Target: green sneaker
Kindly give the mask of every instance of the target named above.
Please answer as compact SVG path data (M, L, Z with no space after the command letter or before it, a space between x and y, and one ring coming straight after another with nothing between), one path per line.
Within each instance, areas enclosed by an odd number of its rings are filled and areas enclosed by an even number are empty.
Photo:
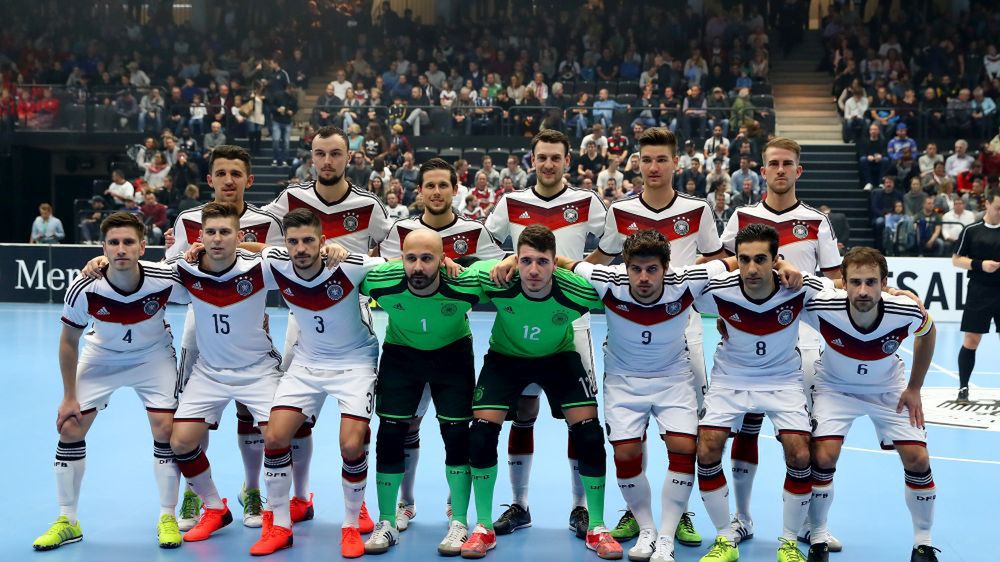
M697 547L702 545L702 538L695 528L692 521L693 513L687 512L682 515L678 523L675 533L675 537L677 542L685 546L692 547Z
M725 537L720 535L716 539L714 543L706 555L701 558L699 562L736 562L739 558L739 552L737 546Z
M81 527L79 523L71 524L66 516L60 515L57 519L44 534L38 537L33 544L34 549L40 551L52 550L66 544L82 541L83 536Z
M202 505L200 498L192 490L185 490L180 509L180 515L178 519L178 527L180 531L187 531L193 528L197 524Z
M779 541L779 547L777 553L777 562L808 562L805 556L798 548L795 540L791 540L780 538Z
M638 536L640 532L640 528L633 514L630 510L626 510L614 529L611 532L612 537L619 541L629 540Z
M172 514L162 514L157 526L158 542L160 548L169 549L177 548L181 546L182 538L177 519Z
M259 528L262 526L263 518L262 512L263 502L259 488L247 489L244 485L238 497L239 502L243 509L243 518L244 526L252 528Z

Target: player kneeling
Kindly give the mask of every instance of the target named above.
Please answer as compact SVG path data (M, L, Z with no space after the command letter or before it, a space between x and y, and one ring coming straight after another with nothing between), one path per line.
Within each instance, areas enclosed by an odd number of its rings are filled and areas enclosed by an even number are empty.
M161 513L157 527L159 545L163 548L177 548L182 542L175 514L179 484L179 471L169 444L176 405L177 366L170 331L164 320L165 305L170 300L176 302L185 292L168 266L139 260L145 249L145 225L134 214L114 212L101 223L104 254L110 264L102 279L77 278L65 293L59 353L64 395L58 410L57 426L60 436L54 463L60 514L49 530L34 541L34 550L50 550L83 539L82 529L77 519L77 508L85 464L86 449L85 438L99 410L106 407L114 391L127 385L133 388L145 406L153 435L153 466L161 504ZM82 353L78 352L80 338L91 321L92 329L85 335Z
M813 397L813 490L810 513L813 524L808 562L828 561L827 518L833 499L833 477L844 439L856 417L869 416L880 434L891 438L904 466L906 504L910 511L914 530L914 544L910 562L937 562L936 551L931 542L931 529L936 492L927 451L920 391L933 355L936 334L932 320L910 298L886 294L888 267L885 259L877 250L857 246L845 254L841 267L846 289L825 291L807 305L804 319L816 328L825 340L826 350L816 364L817 377ZM908 385L905 379L905 365L895 351L910 334L915 335L913 361Z

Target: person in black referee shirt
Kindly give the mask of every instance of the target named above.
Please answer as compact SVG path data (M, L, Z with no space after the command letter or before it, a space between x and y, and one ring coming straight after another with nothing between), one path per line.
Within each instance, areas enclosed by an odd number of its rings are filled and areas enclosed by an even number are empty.
M970 271L961 327L964 338L958 357L960 388L957 400L966 403L969 399L969 383L975 363L975 355L983 334L989 332L991 319L1000 333L1000 195L1000 189L995 188L986 193L986 211L983 219L967 226L962 232L952 261L955 266Z

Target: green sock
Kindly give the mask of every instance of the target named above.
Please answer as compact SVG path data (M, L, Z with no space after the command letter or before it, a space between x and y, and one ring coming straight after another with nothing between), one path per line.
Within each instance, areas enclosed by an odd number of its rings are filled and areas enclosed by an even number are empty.
M395 516L396 504L398 493L404 474L402 473L386 473L376 472L376 487L379 511L379 520L389 522L394 529L396 526L396 520Z
M486 529L493 530L492 514L493 496L498 469L497 464L487 468L471 468L472 482L472 486L475 492L475 502L477 513L477 523L483 525ZM455 506L453 497L453 511Z
M605 476L580 476L583 484L586 498L586 502L589 515L589 531L597 527L605 524L603 519L605 500Z
M451 496L452 516L452 520L456 520L467 525L467 515L471 491L471 483L472 479L470 465L466 465L450 466L446 466L446 476Z

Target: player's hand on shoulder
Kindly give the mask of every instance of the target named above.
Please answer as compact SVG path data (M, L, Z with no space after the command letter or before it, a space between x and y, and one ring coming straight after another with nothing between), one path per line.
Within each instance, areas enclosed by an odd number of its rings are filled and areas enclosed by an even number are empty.
M205 247L203 243L199 242L194 242L184 254L184 260L192 264L197 264L205 251Z
M321 255L326 261L327 268L332 269L337 267L346 260L350 253L345 247L335 242L331 242L323 246L320 251Z
M465 268L453 260L449 257L445 257L442 263L442 265L446 272L449 276L454 277L458 276Z
M897 413L902 413L904 407L908 410L910 425L919 428L924 428L924 415L922 407L922 403L919 389L913 389L907 388L902 393L896 409Z
M75 419L77 424L82 424L82 415L79 403L75 398L64 398L60 404L57 414L56 428L58 432L61 432L64 424L71 420Z
M174 228L169 228L164 234L164 244L166 249L172 247L176 240L174 236Z
M982 263L982 268L984 272L989 273L993 273L1000 269L1000 261L992 260L984 260Z
M895 287L886 287L886 293L893 296L904 296L914 301L914 303L918 305L922 313L926 315L927 312L922 300L914 293L908 290L902 290Z
M109 261L105 256L101 255L91 259L87 263L81 271L80 275L87 278L94 279L98 279L103 278L104 272L109 265Z
M517 259L516 255L511 254L499 262L491 269L490 274L491 281L494 285L505 287L509 285L516 270Z
M777 260L776 268L781 284L791 290L798 290L802 287L803 281L803 276L801 271L794 267L791 263L786 260Z

